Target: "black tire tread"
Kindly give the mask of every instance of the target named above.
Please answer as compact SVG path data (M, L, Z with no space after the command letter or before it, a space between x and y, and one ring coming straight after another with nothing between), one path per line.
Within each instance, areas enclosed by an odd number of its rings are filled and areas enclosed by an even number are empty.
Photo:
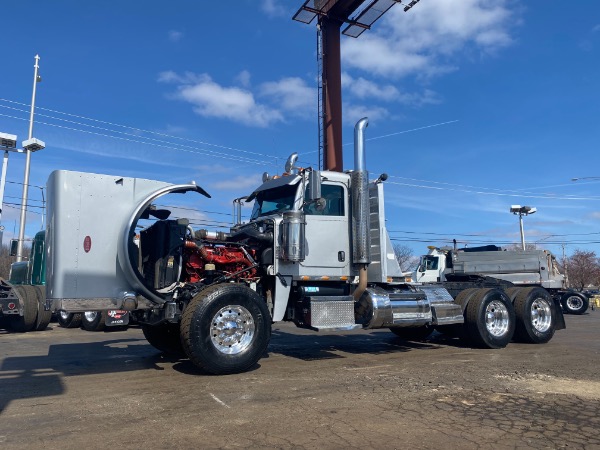
M82 318L82 313L69 313L69 316L67 320L61 319L60 312L56 314L59 325L64 328L77 328L81 326Z
M561 299L561 303L565 311L570 314L577 315L581 315L588 311L589 305L589 299L585 295L577 293L565 293ZM566 298L570 296L576 296L580 298L583 302L583 307L577 310L573 310L568 307L566 302Z
M88 322L85 318L84 312L81 316L82 316L81 325L85 331L89 331L96 332L105 330L105 324L107 315L107 311L98 311L98 314L93 322Z
M487 296L492 294L495 291L502 295L506 295L503 291L491 288L482 288L472 297L467 306L465 313L465 323L468 337L472 344L481 348L504 348L512 338L514 333L514 327L515 321L514 312L512 309L512 303L508 300L507 305L511 319L512 331L509 330L509 334L508 339L504 339L499 342L494 342L486 336L482 334L479 328L480 310L481 304Z
M33 285L34 290L36 291L38 303L38 311L35 328L35 331L41 331L45 330L48 326L52 318L52 311L45 311L45 286Z
M234 292L249 294L257 303L264 317L263 320L268 322L265 339L264 348L260 349L259 358L266 349L268 345L271 335L271 317L264 301L253 291L244 285L232 283L220 284L207 287L197 294L189 303L182 313L181 326L181 340L185 353L196 366L212 374L228 374L242 372L247 370L254 365L257 361L251 361L245 364L240 364L233 366L222 365L217 362L205 360L198 357L194 352L192 338L192 323L195 316L203 317L214 302L220 295L223 290Z
M19 332L27 332L35 330L38 312L38 303L37 294L31 285L15 285L14 288L16 292L23 304L24 313L23 316L17 316L12 318L11 325L12 330Z
M515 298L514 303L516 318L516 323L514 340L518 342L540 344L548 342L554 335L556 323L556 313L554 310L554 302L545 289L538 287L530 287L521 289ZM543 335L539 335L534 332L530 324L530 318L527 316L530 309L529 301L533 299L531 297L536 295L536 292L546 297L552 309L552 324L548 332Z

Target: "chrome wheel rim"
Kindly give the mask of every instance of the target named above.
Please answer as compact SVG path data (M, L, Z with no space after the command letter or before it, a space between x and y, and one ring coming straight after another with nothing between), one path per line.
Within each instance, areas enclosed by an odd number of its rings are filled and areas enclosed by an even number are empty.
M508 310L504 303L496 300L489 302L486 308L485 313L486 328L490 334L496 337L502 336L508 332L510 322Z
M566 303L569 309L574 310L578 310L582 308L583 306L583 301L580 297L576 296L571 296L567 298Z
M220 353L227 354L238 354L246 350L250 345L252 341L256 330L255 323L251 314L245 307L238 305L229 305L219 310L212 319L210 332L212 344Z
M95 311L86 311L84 314L85 319L89 322L93 322L96 318L98 313Z
M541 298L537 298L532 302L531 309L531 323L534 329L540 332L545 332L551 327L552 321L552 315L551 306L548 300Z
M68 320L69 316L69 313L65 311L61 310L60 313L60 318L65 321Z

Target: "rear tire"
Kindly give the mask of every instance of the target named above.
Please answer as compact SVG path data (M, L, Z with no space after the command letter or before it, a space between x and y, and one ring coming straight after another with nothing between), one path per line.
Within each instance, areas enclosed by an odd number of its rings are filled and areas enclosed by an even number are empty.
M179 357L185 357L185 353L181 342L180 331L180 324L167 324L155 325L142 324L141 327L144 335L150 345L151 345L163 353Z
M81 326L82 318L82 313L69 313L62 310L57 313L57 320L60 327L67 328L77 328Z
M538 344L547 342L553 337L556 326L556 313L553 300L548 292L539 286L520 289L515 298L514 305L516 317L515 340L521 342Z
M33 286L27 285L16 285L13 287L23 306L23 315L12 317L11 324L10 323L12 329L17 332L27 332L35 330L38 313L38 302L37 293L33 288Z
M34 327L35 331L41 331L45 330L48 326L52 318L52 311L45 311L45 291L42 286L35 285L31 286L36 293L38 304L38 310L35 328Z
M190 302L183 312L181 324L181 334L184 351L195 365L213 374L227 374L243 372L255 365L267 349L271 334L271 318L266 303L257 293L244 285L232 283L211 286L198 293Z
M100 331L104 330L107 315L106 311L87 311L82 314L82 319L81 324L83 328L87 331Z
M504 348L511 340L513 336L515 328L515 312L512 303L504 291L497 289L480 289L470 300L467 306L464 314L466 331L468 337L473 345L483 348Z
M565 312L576 315L580 315L585 313L589 306L589 299L585 295L574 292L568 292L562 295L561 302L562 306Z
M418 327L399 327L389 328L391 332L400 338L407 341L423 341L430 336L434 329L433 327L429 325Z

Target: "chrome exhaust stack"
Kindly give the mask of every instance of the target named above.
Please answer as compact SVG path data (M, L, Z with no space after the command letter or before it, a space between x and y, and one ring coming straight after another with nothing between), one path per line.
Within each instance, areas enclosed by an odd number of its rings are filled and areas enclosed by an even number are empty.
M370 244L369 215L370 211L368 183L369 177L366 167L365 142L364 132L369 123L366 117L359 120L355 126L354 135L354 147L355 169L351 174L352 196L352 239L353 263L360 265L359 274L359 284L353 295L356 301L359 300L367 286L367 265L371 262L370 253Z

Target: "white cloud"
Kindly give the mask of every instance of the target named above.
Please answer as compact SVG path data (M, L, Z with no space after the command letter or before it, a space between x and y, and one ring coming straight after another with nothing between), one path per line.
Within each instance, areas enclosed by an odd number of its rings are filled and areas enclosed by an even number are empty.
M250 86L251 82L251 75L249 71L245 70L244 70L238 74L235 78L235 81L239 83L241 86L246 87L246 88Z
M269 98L280 106L283 110L292 115L306 117L316 112L317 98L316 88L309 87L304 80L297 77L284 78L275 82L267 82L262 84L260 88L260 94Z
M390 116L390 112L385 108L377 106L356 105L347 103L343 103L343 120L345 123L353 125L359 120L364 117L368 117L371 122L378 122Z
M171 98L186 101L194 106L194 112L204 117L213 117L226 119L252 126L266 127L276 123L285 121L286 116L303 117L311 117L316 111L316 88L308 86L306 82L300 78L295 77L283 78L278 81L266 82L258 86L255 93L250 90L250 82L251 74L244 69L236 78L241 86L223 86L217 83L207 74L196 74L187 72L181 75L171 71L161 72L158 77L159 82L174 84L178 85L175 93L171 94Z
M438 0L434 2L421 2L406 14L401 7L394 7L375 25L373 30L357 39L344 39L342 54L345 66L355 68L381 76L396 78L415 74L425 76L439 75L457 69L451 62L452 57L468 48L474 48L483 53L488 53L507 46L513 42L509 32L514 23L514 14L508 8L509 0Z
M182 76L170 71L159 74L159 81L179 84L173 98L185 101L193 105L196 113L204 117L213 117L226 119L252 126L266 127L276 122L280 122L284 120L283 116L280 111L263 104L257 103L253 93L243 88L222 86L212 80L208 74L195 74L187 73Z
M278 17L285 16L287 12L285 8L280 4L279 0L261 0L261 10L266 13L270 17Z
M402 92L391 84L379 85L372 81L360 77L355 79L346 73L342 73L342 84L348 94L361 99L379 100L383 101L400 103L406 105L418 107L428 104L436 104L440 103L439 95L430 89L425 89L420 92L410 93Z
M171 42L176 42L180 41L183 37L183 32L178 31L174 30L170 30L168 34L168 37Z

